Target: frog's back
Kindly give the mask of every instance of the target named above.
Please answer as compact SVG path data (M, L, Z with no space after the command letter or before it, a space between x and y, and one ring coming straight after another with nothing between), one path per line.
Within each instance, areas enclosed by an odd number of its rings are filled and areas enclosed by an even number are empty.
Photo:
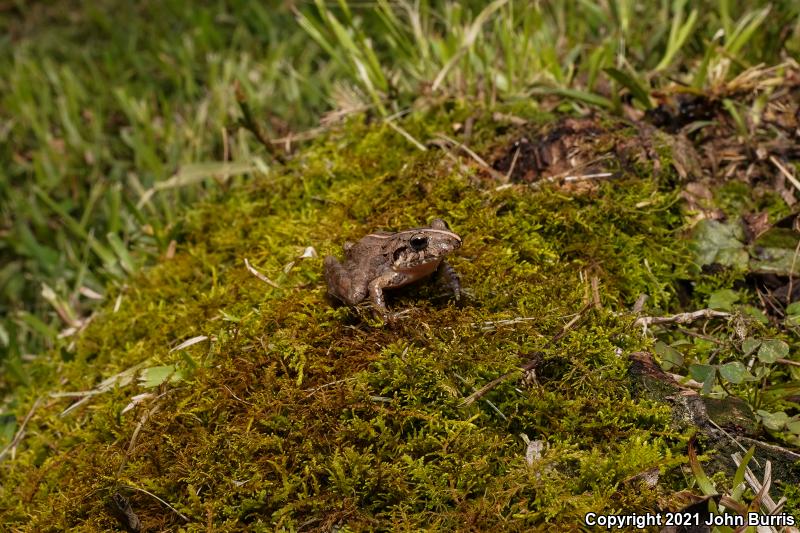
M391 266L392 258L391 247L388 239L380 234L371 234L364 237L347 250L347 257L352 267L360 273L364 274L368 277L373 276L382 270ZM386 233L386 237L393 234Z

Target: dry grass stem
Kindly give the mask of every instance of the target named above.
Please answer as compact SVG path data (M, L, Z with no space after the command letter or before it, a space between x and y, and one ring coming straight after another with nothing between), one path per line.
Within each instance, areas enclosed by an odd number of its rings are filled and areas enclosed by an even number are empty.
M272 286L272 287L280 289L281 287L276 283L271 280L266 276L254 268L253 268L246 257L244 260L245 265L249 272L262 281Z
M657 325L669 323L677 323L679 324L692 322L699 319L722 318L730 318L731 313L709 309L704 309L696 311L676 314L675 315L659 317L650 316L637 318L633 325L647 327L653 325Z
M417 148L422 151L427 151L427 147L425 145L415 138L407 131L395 123L391 120L386 120L385 123L406 139Z

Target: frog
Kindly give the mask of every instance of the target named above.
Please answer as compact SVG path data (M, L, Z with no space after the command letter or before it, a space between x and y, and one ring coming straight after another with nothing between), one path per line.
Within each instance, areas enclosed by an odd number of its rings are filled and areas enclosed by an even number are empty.
M399 288L437 273L448 285L456 301L460 300L462 293L459 277L445 257L462 246L462 238L452 231L444 220L436 217L429 226L413 228L396 232L377 232L368 234L355 243L347 242L343 245L344 258L341 262L335 257L330 255L324 258L324 271L329 296L349 306L355 306L369 299L375 312L388 322L400 315L390 313L385 303L384 290Z

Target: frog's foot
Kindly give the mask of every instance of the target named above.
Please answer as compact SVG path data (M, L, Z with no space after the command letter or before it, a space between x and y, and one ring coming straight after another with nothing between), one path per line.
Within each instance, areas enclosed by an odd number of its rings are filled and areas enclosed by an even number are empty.
M410 316L412 310L408 309L396 312L391 311L386 308L382 309L382 310L372 306L372 318L386 325L394 325L399 321L405 319Z

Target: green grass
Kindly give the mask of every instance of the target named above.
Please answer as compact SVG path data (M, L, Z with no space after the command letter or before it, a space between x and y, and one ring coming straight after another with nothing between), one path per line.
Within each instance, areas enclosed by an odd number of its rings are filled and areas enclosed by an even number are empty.
M0 387L27 380L23 361L53 348L70 351L71 337L58 338L63 329L79 329L110 286L122 286L130 274L169 250L185 206L231 186L254 168L262 170L272 165L267 151L236 124L241 115L233 87L238 83L254 113L272 137L314 126L322 112L362 110L382 116L452 98L466 98L484 105L555 93L580 108L590 104L621 111L620 91L632 93L637 106L648 107L651 91L677 80L691 87L713 89L751 65L776 62L800 51L797 2L635 2L631 0L542 2L533 10L528 2L447 2L287 3L215 2L190 3L174 1L129 4L119 2L15 4L2 11L0 54L0 198L0 358L5 367ZM220 165L225 156L237 166Z
M309 81L313 75L325 79L325 66L315 67L316 48L293 25L293 15L287 11L244 1L224 9L217 3L191 7L181 2L144 2L138 9L121 2L101 2L74 10L63 2L50 6L22 6L24 19L8 17L3 24L9 30L0 52L2 141L0 145L0 200L2 204L2 266L0 270L0 329L6 362L16 369L19 357L59 344L57 333L67 325L41 293L45 284L57 294L58 305L74 318L86 318L94 303L80 292L83 286L103 295L108 285L119 285L144 262L166 251L183 207L215 190L227 187L230 183L207 178L221 171L218 165L203 167L196 164L223 160L223 138L227 135L229 160L250 163L255 156L247 133L236 129L237 105L232 85L239 83L265 123L268 116L297 127L312 123L328 105L322 87ZM140 205L143 192L178 175L178 186L157 193Z

